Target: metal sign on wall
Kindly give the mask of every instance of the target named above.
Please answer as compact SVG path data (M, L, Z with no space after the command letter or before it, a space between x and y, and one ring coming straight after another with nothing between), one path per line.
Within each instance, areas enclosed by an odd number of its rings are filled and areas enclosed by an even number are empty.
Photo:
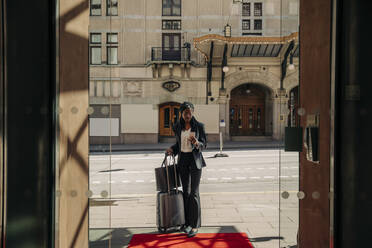
M180 83L173 81L170 81L163 83L162 87L170 92L173 92L180 88Z

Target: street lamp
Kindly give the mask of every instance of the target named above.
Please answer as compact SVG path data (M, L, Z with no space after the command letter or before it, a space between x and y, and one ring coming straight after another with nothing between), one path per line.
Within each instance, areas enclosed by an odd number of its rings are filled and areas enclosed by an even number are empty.
M222 70L223 70L224 73L227 73L229 71L229 67L228 66L224 66Z
M227 37L231 37L231 27L228 23L224 28L224 36Z

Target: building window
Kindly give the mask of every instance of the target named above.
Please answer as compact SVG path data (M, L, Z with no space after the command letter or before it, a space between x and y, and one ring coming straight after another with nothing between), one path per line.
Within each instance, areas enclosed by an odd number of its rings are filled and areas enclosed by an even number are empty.
M90 43L93 44L101 44L101 33L90 33Z
M101 16L101 0L91 0L90 3L90 15L93 16Z
M100 65L102 63L101 56L101 47L99 46L91 46L90 49L90 64L95 65Z
M181 30L181 21L179 20L163 20L162 23L162 29L165 30Z
M107 43L110 44L117 44L118 42L118 33L107 33Z
M98 65L102 63L101 50L101 33L90 33L90 64L94 65Z
M245 30L250 30L250 20L243 20L242 23L242 29Z
M107 64L113 65L118 64L118 47L114 47L110 46L111 47L107 47Z
M117 16L118 14L118 0L107 0L107 16Z
M181 0L162 0L162 15L165 16L181 16Z
M242 6L242 15L245 16L250 16L251 14L251 4L249 3L243 3Z
M254 20L254 30L262 30L262 20Z
M263 14L262 7L262 3L254 3L254 16L262 16Z

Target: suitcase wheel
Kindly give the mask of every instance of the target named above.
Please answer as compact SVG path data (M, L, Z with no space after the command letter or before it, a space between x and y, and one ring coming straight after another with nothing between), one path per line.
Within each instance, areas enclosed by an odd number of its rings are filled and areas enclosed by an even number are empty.
M161 233L166 233L167 232L167 228L164 228L158 227L158 231Z

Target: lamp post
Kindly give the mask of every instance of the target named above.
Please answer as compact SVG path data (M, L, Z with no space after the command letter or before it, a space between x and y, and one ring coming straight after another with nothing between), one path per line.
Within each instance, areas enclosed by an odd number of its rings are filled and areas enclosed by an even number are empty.
M228 23L224 28L224 36L227 37L231 37L231 27Z

